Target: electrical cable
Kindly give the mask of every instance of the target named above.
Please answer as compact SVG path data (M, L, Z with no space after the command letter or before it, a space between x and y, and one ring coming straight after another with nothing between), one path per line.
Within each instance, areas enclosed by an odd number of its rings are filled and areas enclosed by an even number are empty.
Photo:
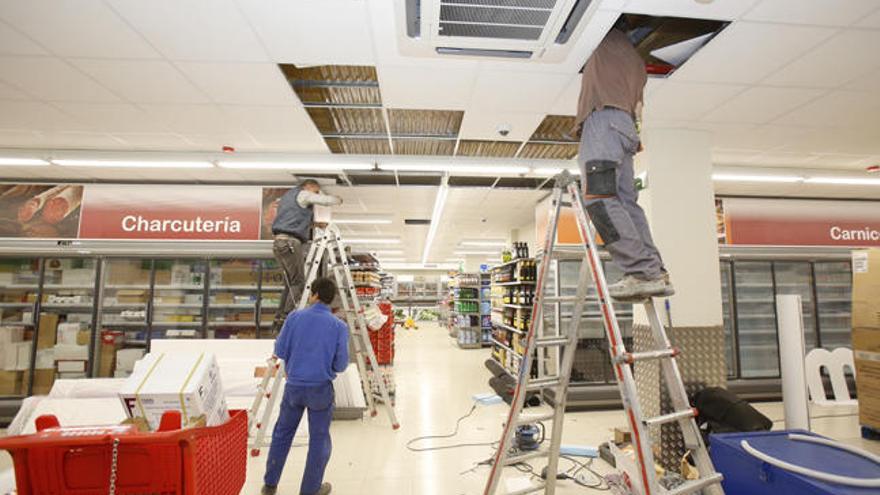
M444 435L433 435L418 437L414 438L407 442L406 447L409 450L415 452L422 452L444 450L468 447L476 447L493 446L498 442L470 443L463 443L431 447L412 447L413 444L421 441L453 438L458 435L461 422L473 415L478 405L474 403L469 412L457 419L452 433Z

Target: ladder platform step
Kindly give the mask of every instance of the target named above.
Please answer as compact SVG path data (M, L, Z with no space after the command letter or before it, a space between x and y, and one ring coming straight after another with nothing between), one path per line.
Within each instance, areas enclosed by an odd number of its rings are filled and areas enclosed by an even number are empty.
M513 455L508 455L503 462L503 466L509 466L530 460L549 456L549 451L540 449L538 450L530 451Z
M562 383L560 377L553 377L549 378L530 380L526 388L527 391L536 391L548 388L553 388L558 386Z
M516 491L507 492L503 495L525 495L542 491L544 491L546 487L546 482L543 481L537 484L532 484L531 486L520 489L514 490Z
M680 353L679 349L675 348L670 348L670 349L651 351L632 353L628 352L620 355L615 358L615 361L619 363L632 364L638 361L645 361L662 359L666 358L677 357Z
M556 415L555 413L546 413L548 414L536 415L522 415L517 418L515 422L516 426L520 426L535 423L552 420L555 419Z
M536 339L535 342L536 347L546 347L561 346L566 345L570 343L570 339L567 337L548 337L546 338Z
M696 413L696 409L688 409L686 410L673 412L668 414L658 416L644 420L645 424L650 426L657 425L661 425L695 417Z
M719 473L714 473L711 475L701 479L687 481L687 482L666 492L666 495L689 495L712 485L720 483L723 479L723 475Z

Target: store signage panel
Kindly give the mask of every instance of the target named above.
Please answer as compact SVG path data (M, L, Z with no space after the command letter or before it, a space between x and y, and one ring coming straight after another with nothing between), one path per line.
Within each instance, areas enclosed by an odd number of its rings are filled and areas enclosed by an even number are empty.
M162 240L257 240L260 236L260 220L261 188L246 186L125 185L87 185L85 189L80 222L79 237L83 239L139 239Z
M0 184L0 238L54 238L59 239L76 238L80 219L80 212L84 189L83 185L9 184Z
M723 224L719 221L719 238L725 239L727 244L748 245L813 246L880 246L880 202L867 202L855 201L725 198L715 208L724 219Z

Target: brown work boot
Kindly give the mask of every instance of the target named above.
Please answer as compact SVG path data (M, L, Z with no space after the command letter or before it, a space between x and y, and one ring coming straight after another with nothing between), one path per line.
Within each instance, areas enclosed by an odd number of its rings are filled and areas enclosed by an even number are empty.
M625 275L621 280L614 284L608 286L609 295L614 299L625 301L629 301L646 299L652 297L661 297L670 296L675 293L674 288L670 282L668 274L662 274L658 277L653 279L645 279L632 275Z
M328 495L332 492L332 487L330 483L326 482L322 483L321 487L317 493L315 494L318 495Z

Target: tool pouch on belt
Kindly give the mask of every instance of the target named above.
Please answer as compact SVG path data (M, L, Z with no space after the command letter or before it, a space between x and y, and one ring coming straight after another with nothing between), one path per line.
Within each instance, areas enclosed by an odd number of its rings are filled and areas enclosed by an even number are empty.
M617 194L617 162L606 160L592 160L586 162L586 194L598 196L612 196Z

